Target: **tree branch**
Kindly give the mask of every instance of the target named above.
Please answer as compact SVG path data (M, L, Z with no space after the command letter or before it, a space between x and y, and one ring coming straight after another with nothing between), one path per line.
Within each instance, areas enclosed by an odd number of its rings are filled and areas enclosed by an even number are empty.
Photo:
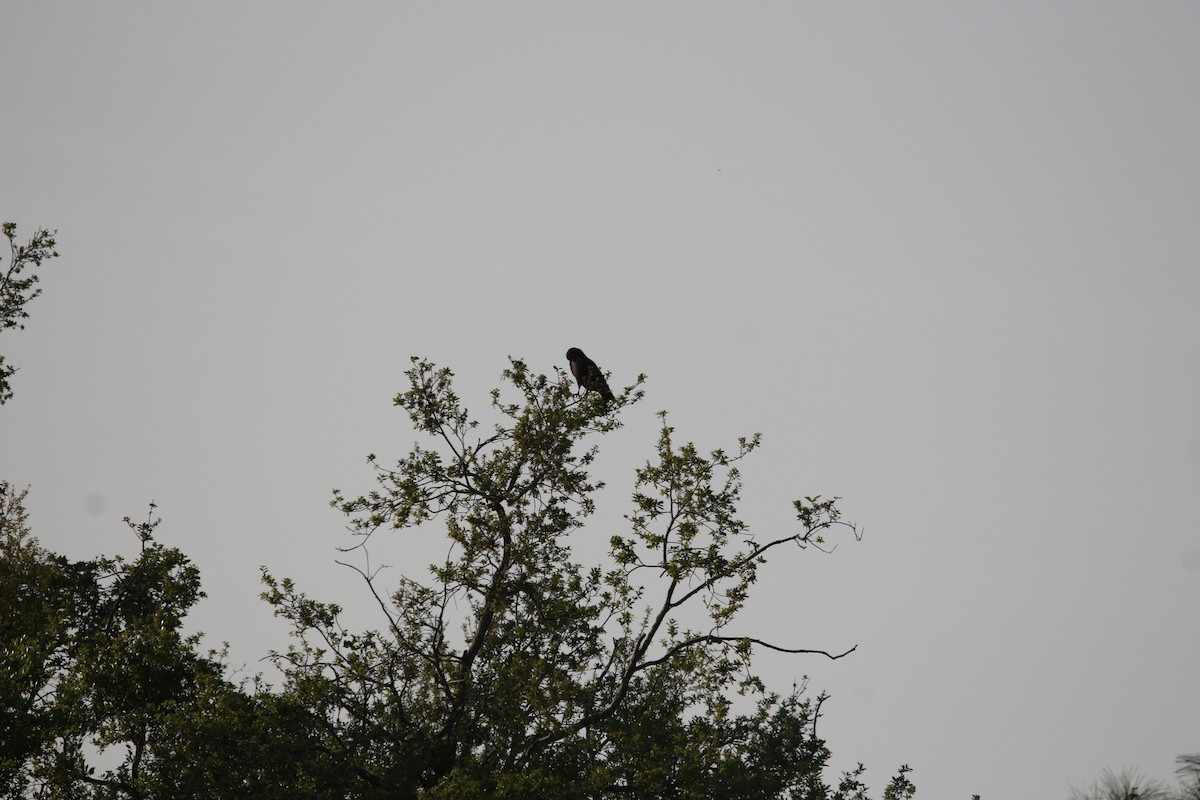
M794 654L812 654L823 655L833 661L844 657L857 650L856 645L841 653L835 655L825 650L798 648L785 648L753 637L741 636L720 636L709 634L693 637L677 643L666 651L662 657L649 661L643 662L636 667L636 671L647 669L670 660L676 654L681 651L697 644L718 644L734 642L747 642L780 652Z

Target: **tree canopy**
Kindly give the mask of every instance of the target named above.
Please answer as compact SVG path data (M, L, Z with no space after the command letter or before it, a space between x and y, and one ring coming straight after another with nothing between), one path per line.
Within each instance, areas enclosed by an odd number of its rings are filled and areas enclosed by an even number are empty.
M841 519L836 498L802 497L771 535L753 534L740 516L740 462L760 446L757 434L708 452L678 438L664 411L652 458L636 469L632 503L600 563L585 564L572 548L572 535L589 524L604 484L592 475L600 441L642 397L643 375L619 392L575 394L567 373L535 374L523 360L511 359L484 420L471 414L455 392L452 371L415 357L407 373L409 388L395 398L421 439L393 466L369 457L376 483L367 493L333 493L354 537L344 550L365 552L373 538L433 527L446 535L451 551L423 575L404 575L386 586L381 573L348 560L379 612L378 624L357 630L346 623L338 603L308 596L291 580L263 571L264 597L295 637L286 651L267 654L278 674L234 681L224 652L203 649L200 635L183 633L187 613L203 598L199 570L181 550L161 544L155 504L142 522L125 519L137 542L136 554L72 561L43 547L32 534L24 491L0 481L0 793L15 798L767 798L866 800L862 766L830 784L825 774L831 752L816 731L826 695L806 696L802 685L773 691L753 672L752 655L762 649L838 660L854 651L757 638L739 630L739 622L766 558L821 547L834 532L858 533ZM0 296L6 329L20 325L37 276L19 277L21 269L55 255L53 235L41 230L28 245L17 247ZM898 800L916 792L902 766L881 796Z

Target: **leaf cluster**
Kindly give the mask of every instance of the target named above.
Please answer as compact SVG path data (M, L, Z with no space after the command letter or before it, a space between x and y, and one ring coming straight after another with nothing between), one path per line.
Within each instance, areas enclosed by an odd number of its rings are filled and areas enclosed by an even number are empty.
M156 544L151 537L158 520L148 519L141 527L143 548L136 560L108 556L76 563L46 551L30 535L23 503L26 494L0 483L0 616L5 620L0 651L0 737L5 743L0 762L0 786L14 796L30 785L68 796L67 787L119 788L136 786L149 762L147 746L171 711L191 700L198 675L219 676L219 665L195 653L199 637L182 635L180 628L187 612L201 597L198 571L180 551ZM99 776L87 766L88 754L114 747L128 748L123 763Z
M41 267L44 261L59 255L56 249L55 232L40 228L26 244L17 244L17 224L5 221L0 228L9 243L11 256L7 268L0 266L0 331L16 328L21 329L29 315L25 305L42 293L37 285L40 276L30 268ZM12 391L8 379L15 373L16 368L6 364L4 356L0 353L0 406L12 398Z

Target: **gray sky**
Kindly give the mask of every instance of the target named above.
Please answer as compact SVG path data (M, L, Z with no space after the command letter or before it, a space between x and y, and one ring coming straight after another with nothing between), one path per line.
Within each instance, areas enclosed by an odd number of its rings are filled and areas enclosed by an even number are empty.
M455 369L464 400L481 411L509 353L547 372L579 345L624 385L647 372L649 395L608 443L599 470L609 481L588 547L605 541L627 507L633 469L652 453L657 409L670 409L679 435L709 450L762 430L766 446L746 467L746 516L759 531L792 529L791 498L835 494L866 535L829 556L801 552L773 560L744 624L795 646L860 649L840 662L763 655L762 674L779 690L804 674L833 695L821 726L841 769L863 760L877 791L897 764L909 763L923 798L1059 798L1106 766L1133 765L1166 780L1178 753L1199 751L1200 383L1200 5L1192 3L925 3L91 4L10 1L0 26L0 216L22 227L57 226L63 257L48 264L27 331L4 334L3 350L18 367L14 400L0 412L0 476L31 485L34 530L47 546L78 558L137 548L119 520L159 503L162 541L182 547L201 567L209 594L193 620L250 672L286 632L257 598L260 563L358 614L361 591L332 560L345 539L328 492L370 488L364 455L401 456L414 437L392 402L412 353ZM432 534L380 542L378 557L414 575L444 551Z

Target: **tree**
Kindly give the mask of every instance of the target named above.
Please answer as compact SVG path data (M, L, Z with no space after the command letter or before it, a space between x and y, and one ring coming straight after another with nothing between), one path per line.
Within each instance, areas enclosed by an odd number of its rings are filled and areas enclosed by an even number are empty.
M1171 800L1172 795L1166 784L1156 780L1148 779L1134 771L1125 769L1115 773L1105 768L1095 783L1087 787L1073 789L1070 796L1072 800Z
M311 745L317 710L300 707L289 692L270 692L257 678L237 684L228 681L223 653L199 651L200 636L182 634L185 613L202 597L197 570L180 551L153 541L159 518L131 525L142 546L136 558L106 557L74 562L45 550L30 536L24 504L25 492L14 493L0 483L0 618L6 622L0 629L0 797L61 799L166 798L343 798L356 796L347 788L350 778Z
M0 668L0 785L9 797L48 798L531 798L767 798L867 800L861 767L832 786L823 779L830 752L816 730L826 696L770 691L752 671L751 656L759 648L838 659L850 654L748 637L735 628L764 561L787 548L819 548L838 527L854 535L831 498L796 500L794 529L756 538L738 516L739 462L759 446L758 436L740 440L732 453L678 444L664 413L654 457L637 471L632 510L610 541L610 560L586 566L572 553L571 540L593 514L602 484L589 475L598 451L594 439L619 427L621 412L641 399L640 379L607 403L595 393L576 398L563 371L547 378L513 359L491 400L495 419L488 426L471 417L453 390L451 371L414 359L409 390L395 398L425 439L392 468L371 459L379 484L363 496L334 495L364 554L377 534L441 524L453 549L424 582L407 575L385 589L379 570L354 565L379 610L379 628L348 630L337 604L307 597L291 580L264 573L265 598L291 627L296 643L273 657L282 674L277 688L255 678L234 684L220 652L202 652L199 637L181 631L186 612L202 597L198 572L182 552L157 543L155 507L142 524L126 520L141 546L138 555L73 562L44 550L30 535L22 494L5 489L0 522ZM916 791L903 766L882 795L887 800L908 800Z
M27 303L42 293L37 286L40 277L32 271L23 277L22 273L29 267L40 267L45 260L58 256L53 232L43 229L38 229L26 245L17 245L16 223L3 222L2 230L10 245L11 256L7 270L0 268L0 331L16 328L24 328L24 321L29 316L25 308ZM8 379L15 373L16 368L6 364L4 356L0 353L0 406L12 398L12 391Z
M607 404L598 397L573 398L566 374L534 375L520 359L503 373L515 397L491 394L498 421L487 427L471 416L453 391L451 371L414 358L409 389L394 400L435 446L417 446L390 469L370 457L379 478L376 490L354 498L335 493L334 504L348 515L362 546L382 529L402 530L441 519L455 550L425 584L406 576L389 596L379 587L378 573L359 569L387 622L387 631L352 635L338 625L338 607L315 601L267 574L268 599L293 626L301 642L277 659L293 684L311 684L337 704L328 746L337 752L365 754L360 766L403 796L776 797L824 797L820 774L828 753L813 731L818 709L812 702L768 692L749 667L755 647L841 658L855 648L836 653L750 638L732 629L768 552L822 544L828 530L842 524L835 501L812 497L794 503L799 529L757 541L736 514L741 484L736 464L759 445L759 437L739 439L735 452L716 450L705 456L691 443L678 446L664 413L655 459L638 470L628 530L611 537L612 564L586 568L572 559L569 538L595 510L594 494L602 487L588 473L598 450L587 439L619 428L619 412L641 398L640 379ZM731 699L739 693L755 698L751 709L738 714Z
M185 613L201 597L198 572L179 551L162 547L151 539L157 520L135 525L144 546L137 559L129 562L119 557L73 562L44 550L30 535L24 506L25 492L14 493L7 484L0 484L0 604L5 625L0 636L0 735L5 745L0 757L0 786L17 797L29 786L37 786L40 795L72 797L88 786L134 796L161 721L173 706L191 700L191 689L199 674L220 675L218 665L193 653L199 637L183 637L179 631ZM100 778L86 764L86 752L115 746L129 749L123 765Z
M1180 795L1181 800L1200 800L1200 754L1178 755L1177 760L1178 767L1176 773L1181 780Z
M1071 800L1200 800L1200 755L1178 755L1176 772L1181 782L1178 788L1173 789L1164 782L1147 778L1135 771L1125 768L1117 773L1105 768L1096 782L1087 787L1073 788L1070 794Z

